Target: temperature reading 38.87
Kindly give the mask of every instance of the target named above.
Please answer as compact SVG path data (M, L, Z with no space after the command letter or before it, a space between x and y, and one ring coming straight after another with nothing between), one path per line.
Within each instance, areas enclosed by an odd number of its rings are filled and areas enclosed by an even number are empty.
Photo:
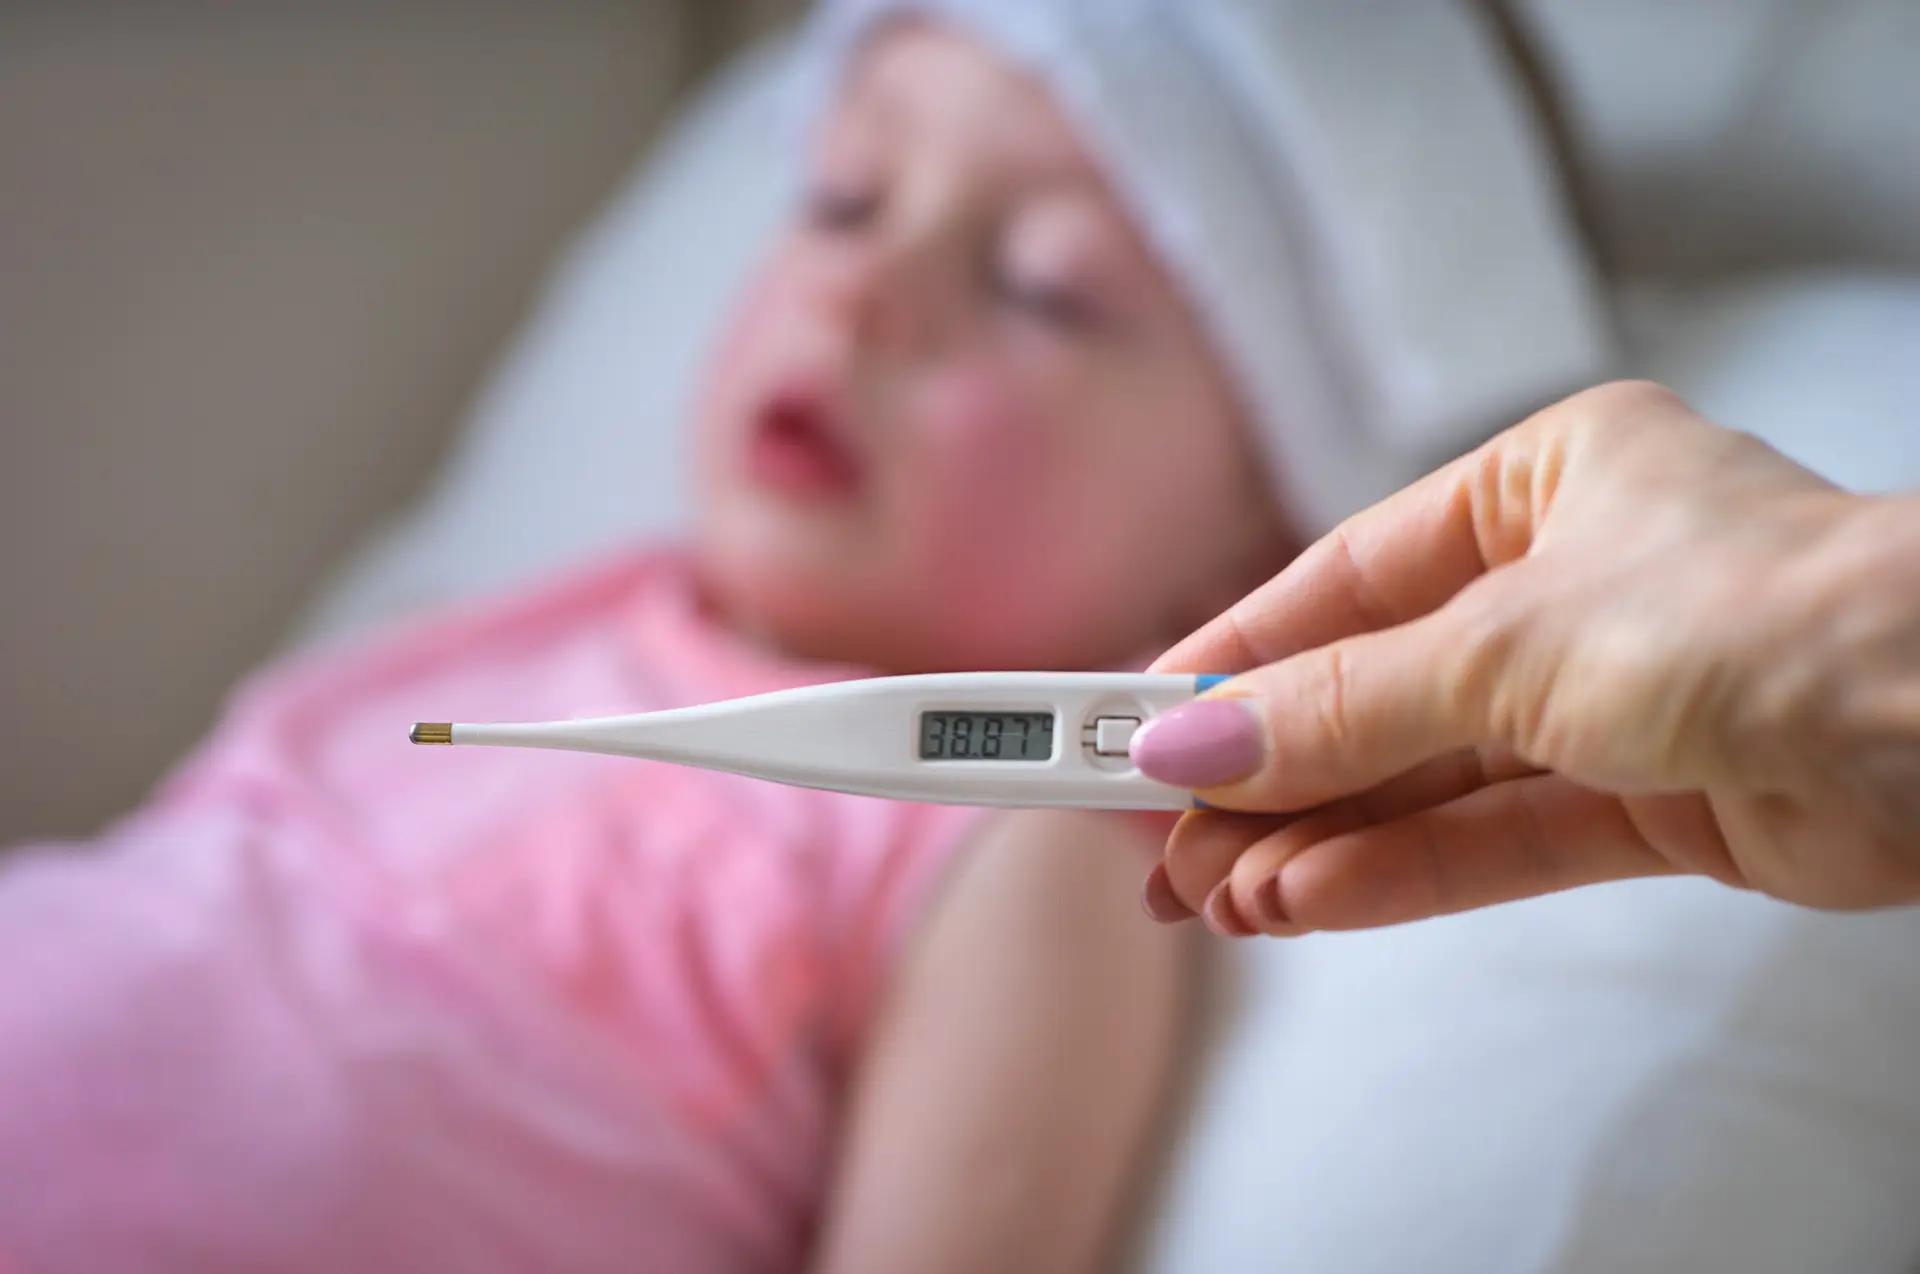
M1045 761L1051 759L1053 747L1054 713L968 712L929 712L922 714L919 735L920 760L965 759L1027 761Z

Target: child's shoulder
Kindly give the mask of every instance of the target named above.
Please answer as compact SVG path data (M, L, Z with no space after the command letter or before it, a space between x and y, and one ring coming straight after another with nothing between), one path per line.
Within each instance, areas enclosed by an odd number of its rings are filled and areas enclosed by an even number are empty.
M237 714L251 714L317 695L332 699L475 678L495 685L504 693L521 676L543 681L589 654L607 655L644 646L650 630L667 614L691 610L691 568L684 552L657 547L631 551L553 575L534 585L409 616L377 632L290 656L260 671L239 686L230 709Z
M525 720L631 712L666 705L685 678L676 671L682 645L698 646L689 564L678 551L651 549L592 564L522 591L412 618L381 632L283 659L248 678L231 696L214 733L167 785L174 792L220 773L275 774L304 783L414 772L405 733L415 720Z

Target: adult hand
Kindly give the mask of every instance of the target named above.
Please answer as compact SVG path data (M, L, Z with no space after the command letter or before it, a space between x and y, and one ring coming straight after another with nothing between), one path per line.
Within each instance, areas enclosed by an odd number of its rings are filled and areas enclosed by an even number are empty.
M1329 534L1273 580L1158 661L1159 671L1250 671L1142 730L1133 753L1143 772L1194 790L1213 810L1183 818L1147 885L1147 908L1164 920L1203 912L1216 930L1237 935L1376 926L1458 911L1603 880L1691 872L1816 907L1861 908L1920 899L1920 499L1851 497L1750 437L1709 425L1659 386L1620 382L1557 404Z

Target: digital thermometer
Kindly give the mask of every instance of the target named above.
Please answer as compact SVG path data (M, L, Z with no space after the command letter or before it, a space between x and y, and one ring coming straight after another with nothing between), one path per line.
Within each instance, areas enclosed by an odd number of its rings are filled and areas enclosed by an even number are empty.
M1153 716L1186 703L1223 677L1164 674L1054 673L966 673L892 677L821 685L685 708L617 717L524 724L419 724L410 735L415 743L534 747L610 754L717 770L793 785L926 803L1126 810L1193 809L1192 795L1140 775L1128 756L1132 735Z

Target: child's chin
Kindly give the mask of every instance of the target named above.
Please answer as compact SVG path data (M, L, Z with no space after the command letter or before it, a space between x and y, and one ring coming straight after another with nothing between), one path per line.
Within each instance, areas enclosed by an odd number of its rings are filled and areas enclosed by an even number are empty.
M855 594L844 570L827 561L815 559L789 545L782 551L710 542L700 544L697 559L704 592L725 625L756 641L784 653L832 662L859 662L871 657L848 632Z

